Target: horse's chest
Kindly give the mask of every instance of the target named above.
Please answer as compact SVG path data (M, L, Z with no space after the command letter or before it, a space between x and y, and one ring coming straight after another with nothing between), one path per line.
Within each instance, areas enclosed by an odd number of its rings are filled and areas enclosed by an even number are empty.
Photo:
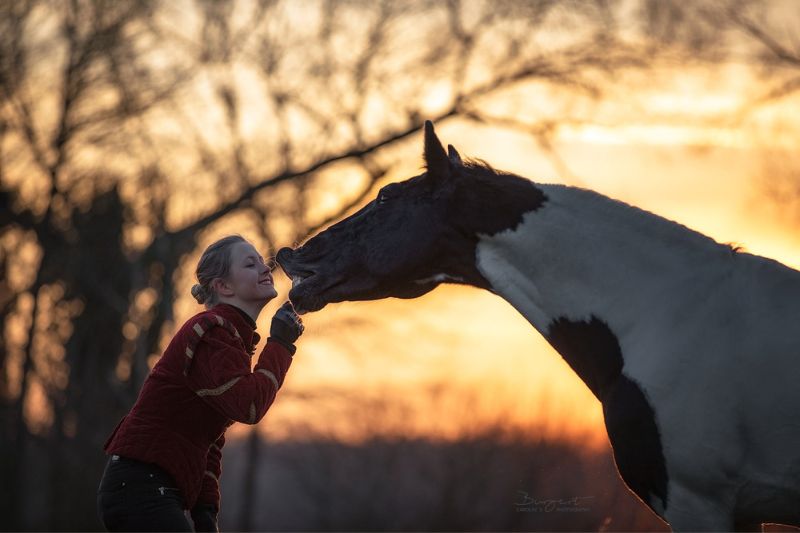
M661 436L656 420L656 414L646 395L636 383L624 375L620 375L616 382L603 392L603 409L606 428L612 445L617 468L628 486L641 498L657 511L662 511L667 507L668 493L668 477Z
M668 479L661 437L656 420L656 413L647 396L639 385L623 373L624 361L617 337L604 321L594 316L587 320L572 320L565 317L557 318L550 323L547 334L548 340L587 385L602 403L607 431L613 448L615 460L621 476L635 493L657 511L665 509L667 504Z

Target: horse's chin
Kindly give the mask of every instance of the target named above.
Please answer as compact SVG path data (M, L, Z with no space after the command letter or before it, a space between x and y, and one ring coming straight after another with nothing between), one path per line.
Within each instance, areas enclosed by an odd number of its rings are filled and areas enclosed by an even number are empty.
M299 313L315 312L320 310L330 303L337 303L347 301L358 301L379 299L392 295L382 292L378 293L374 284L363 278L352 279L328 277L317 275L295 282L289 293L289 297L295 309Z
M295 310L299 314L303 314L318 311L322 309L329 303L317 293L300 284L292 288L289 292L289 298Z
M402 299L412 299L420 297L435 289L440 283L438 282L433 282L429 283L421 283L423 284L416 283L394 288L389 296Z
M314 274L305 278L299 278L294 281L292 288L289 293L289 297L296 311L301 314L305 313L318 311L322 309L328 304L342 301L348 298L337 298L339 292L338 289L344 284L343 280L337 280L330 277L318 274Z

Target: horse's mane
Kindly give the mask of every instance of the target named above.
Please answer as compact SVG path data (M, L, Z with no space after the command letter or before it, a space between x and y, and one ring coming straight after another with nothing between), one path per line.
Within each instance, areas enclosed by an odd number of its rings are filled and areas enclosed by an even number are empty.
M488 178L500 176L517 176L511 173L498 170L484 160L476 158L465 158L462 162L462 167L471 175L475 177L486 177Z

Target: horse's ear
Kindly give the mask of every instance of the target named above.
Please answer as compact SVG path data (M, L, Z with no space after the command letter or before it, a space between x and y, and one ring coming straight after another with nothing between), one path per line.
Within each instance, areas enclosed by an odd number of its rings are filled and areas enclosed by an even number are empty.
M456 166L461 166L462 162L461 158L459 154L453 146L454 145L448 144L448 156L451 163Z
M429 174L439 178L447 178L450 174L450 163L447 155L441 143L435 134L433 125L431 121L426 121L424 128L424 157Z

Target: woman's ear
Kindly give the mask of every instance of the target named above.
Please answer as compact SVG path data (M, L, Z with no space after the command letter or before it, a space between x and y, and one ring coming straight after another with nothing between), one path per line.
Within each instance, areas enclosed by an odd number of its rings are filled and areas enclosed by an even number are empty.
M225 296L227 297L234 296L234 292L230 284L221 278L216 278L210 283L210 287L220 296Z

